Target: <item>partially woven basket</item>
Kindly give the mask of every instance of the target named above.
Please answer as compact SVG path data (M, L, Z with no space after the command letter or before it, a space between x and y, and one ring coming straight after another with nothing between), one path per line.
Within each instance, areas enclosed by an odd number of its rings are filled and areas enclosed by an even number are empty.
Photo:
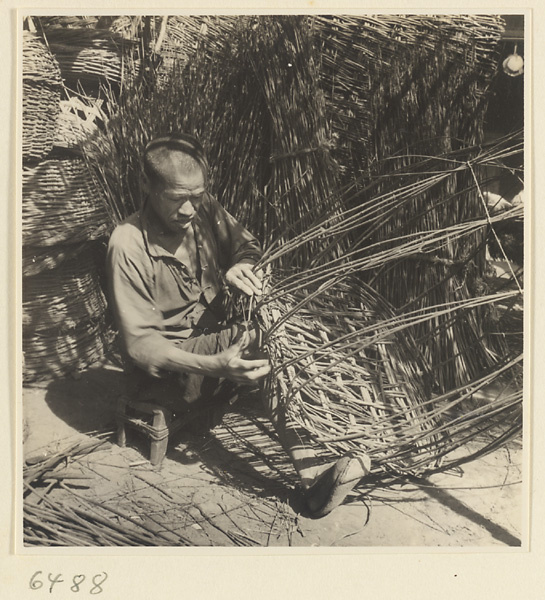
M302 443L314 447L320 456L329 460L349 452L363 452L371 458L374 473L422 475L456 466L501 446L520 432L522 412L522 385L478 405L470 403L473 395L487 388L502 373L509 381L519 367L522 355L499 360L495 370L483 372L465 388L454 389L443 395L432 395L429 364L416 345L409 328L411 320L395 312L385 299L357 278L348 276L333 277L327 282L306 283L289 291L277 280L267 292L254 311L272 367L264 389L266 394L275 395L283 411L300 429Z
M51 246L61 243L74 243L87 241L104 235L111 226L100 190L94 182L86 165L82 160L58 159L45 161L33 168L28 168L23 171L23 241L26 246Z
M276 395L288 416L305 432L311 444L331 456L338 456L353 450L362 451L371 456L375 470L417 473L437 464L438 447L441 442L441 417L428 409L430 394L425 378L426 366L410 336L389 329L385 324L395 316L386 304L379 302L371 289L355 280L338 282L334 287L308 301L317 290L307 288L263 305L258 312L273 370L266 386L266 393ZM302 302L306 304L293 311Z
M38 160L44 157L51 151L56 133L59 113L62 81L58 64L41 37L26 30L23 34L23 55L22 59L23 89L23 114L22 125L23 159L28 160Z

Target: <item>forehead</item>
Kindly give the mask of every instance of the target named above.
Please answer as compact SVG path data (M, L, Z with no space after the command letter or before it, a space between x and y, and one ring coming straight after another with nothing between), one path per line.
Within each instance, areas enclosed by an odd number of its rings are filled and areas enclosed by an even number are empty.
M152 165L161 185L168 187L186 187L190 188L203 186L205 177L202 168L198 162L190 156L184 153L166 148L158 148L149 154L148 159Z

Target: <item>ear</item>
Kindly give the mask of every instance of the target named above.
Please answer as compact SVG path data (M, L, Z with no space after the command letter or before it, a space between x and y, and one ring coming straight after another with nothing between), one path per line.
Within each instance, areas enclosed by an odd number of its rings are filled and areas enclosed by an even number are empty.
M144 195L148 195L150 193L151 189L151 183L148 177L145 173L141 173L141 187L144 194Z

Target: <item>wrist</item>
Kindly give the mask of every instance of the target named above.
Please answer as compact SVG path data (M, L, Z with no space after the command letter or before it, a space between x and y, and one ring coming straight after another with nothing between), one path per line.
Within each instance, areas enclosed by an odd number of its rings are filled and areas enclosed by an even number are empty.
M215 378L222 378L226 376L226 367L225 360L221 354L215 354L211 355L196 355L197 359L198 367L201 373L207 376Z
M216 355L211 355L197 354L172 347L169 353L167 370L184 373L191 373L213 377L217 377L221 367L220 362Z

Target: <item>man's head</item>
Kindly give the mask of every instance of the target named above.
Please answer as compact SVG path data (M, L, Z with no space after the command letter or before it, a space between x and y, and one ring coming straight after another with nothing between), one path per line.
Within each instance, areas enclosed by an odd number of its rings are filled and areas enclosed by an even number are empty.
M173 134L153 139L145 148L143 162L150 206L167 232L172 233L180 233L187 230L202 202L205 192L208 167L202 147L196 139L186 134Z

